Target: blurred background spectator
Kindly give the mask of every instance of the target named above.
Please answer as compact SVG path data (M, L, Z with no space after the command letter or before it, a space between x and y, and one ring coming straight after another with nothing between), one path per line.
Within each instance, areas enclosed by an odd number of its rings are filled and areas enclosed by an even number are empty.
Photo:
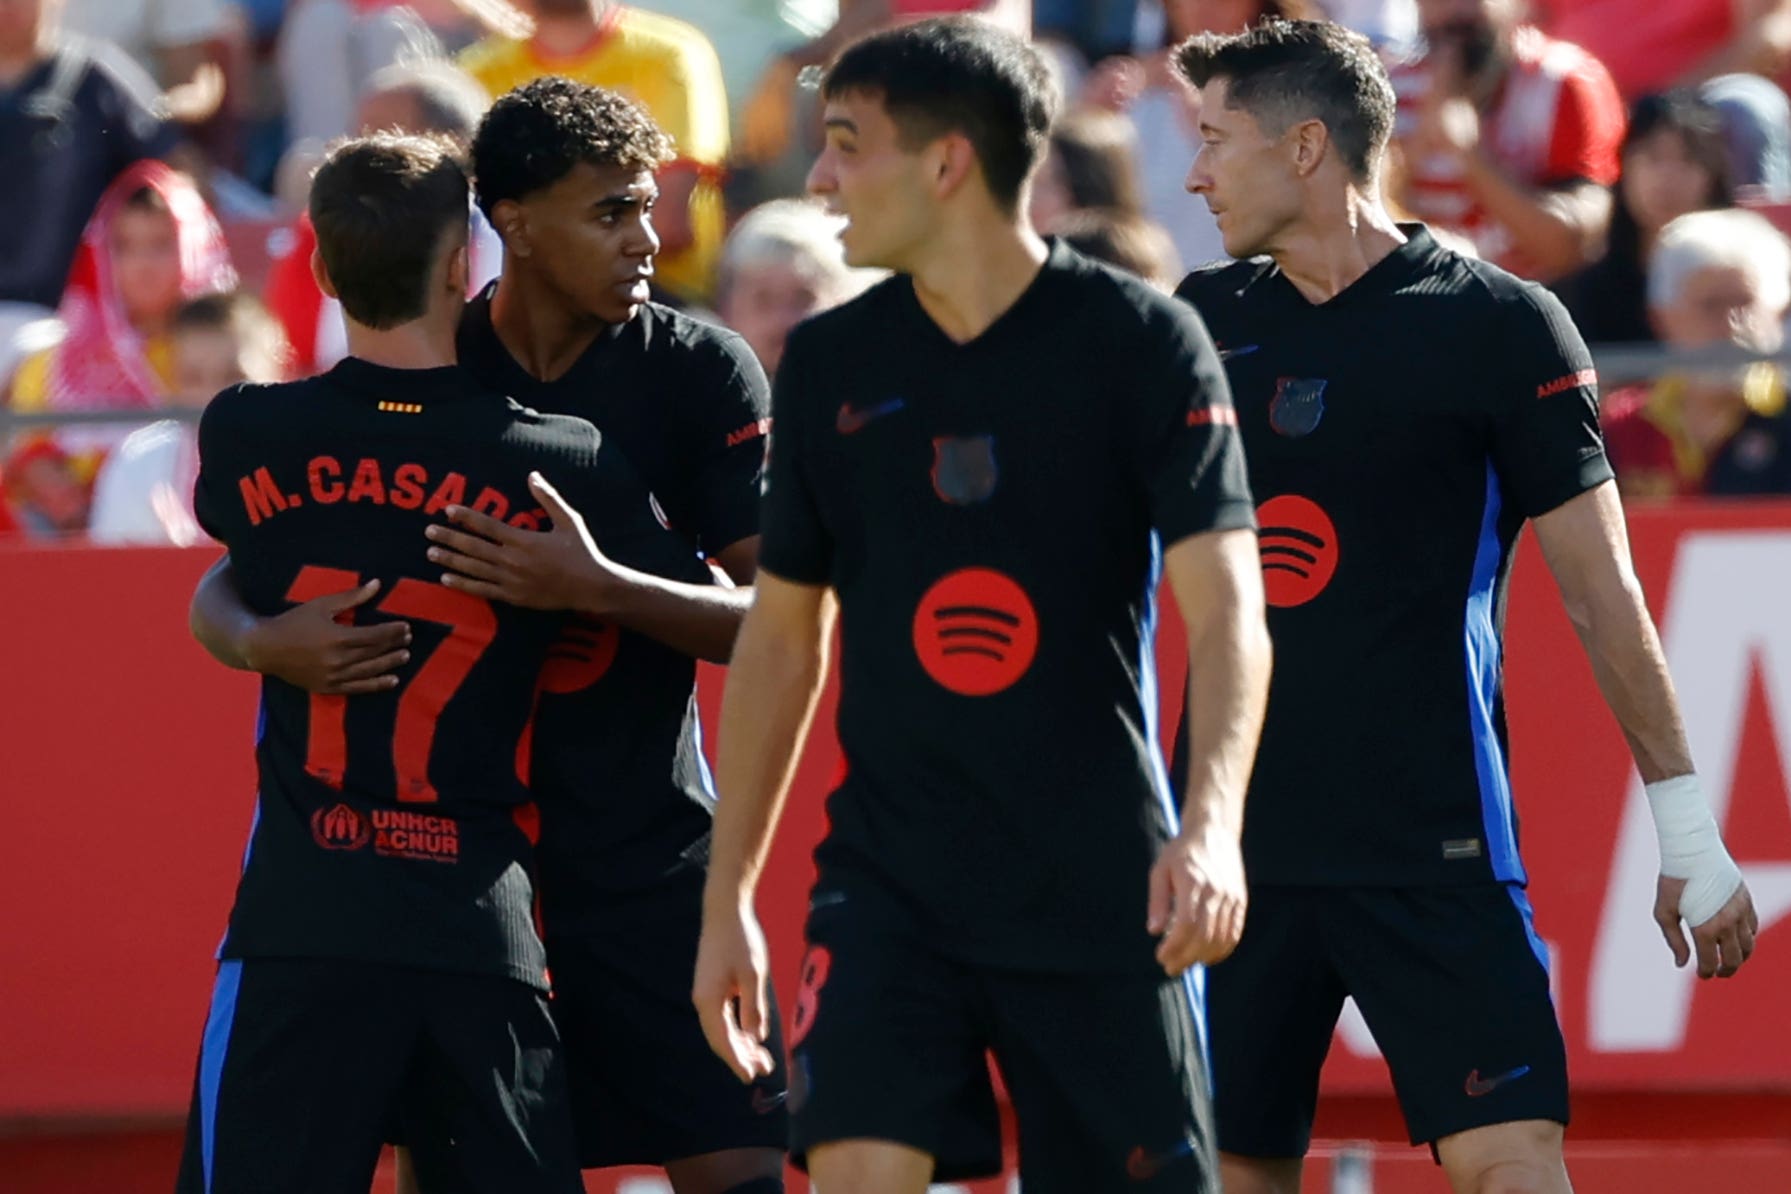
M198 468L197 426L194 422L166 419L136 429L106 458L95 483L89 533L96 543L193 545L203 538L191 505ZM235 292L207 295L187 302L174 315L171 326L173 383L164 405L193 413L202 409L218 393L241 382L270 383L284 379L288 355L279 325L254 297Z
M0 160L6 163L7 183L0 191L0 309L0 339L7 339L24 323L47 314L58 304L83 230L107 186L134 161L167 155L177 143L174 131L164 125L156 89L146 74L115 47L62 35L48 23L50 0L0 0Z
M191 181L158 161L143 161L127 169L110 185L85 229L58 313L67 332L59 345L22 361L12 381L10 405L17 411L130 411L156 408L173 390L172 316L184 300L235 288L236 276L217 221ZM114 425L76 426L26 440L8 470L9 495L33 523L45 529L67 530L76 513L68 501L71 485L85 495L107 451L131 433L129 423Z
M1136 136L1129 120L1099 108L1086 107L1065 112L1051 130L1047 153L1034 180L1029 213L1036 229L1049 235L1066 214L1087 209L1103 209L1142 219L1145 213L1140 184Z
M1737 188L1753 191L1756 199L1779 203L1791 198L1791 102L1778 86L1765 78L1744 74L1730 74L1717 77L1701 85L1698 93L1721 113L1730 161L1731 177Z
M238 11L226 0L61 0L60 25L65 32L92 40L109 42L130 57L161 91L163 108L168 116L196 135L226 113L226 99L232 99L227 77L246 52L247 29ZM230 127L219 127L209 143L214 152L231 156Z
M1086 209L1064 213L1054 232L1077 251L1139 277L1165 292L1172 291L1183 275L1178 265L1174 246L1160 226L1141 218L1127 216L1108 209Z
M434 35L410 8L388 3L361 3L354 0L295 0L285 19L279 41L278 62L289 139L322 143L354 131L357 100L377 71L397 63L441 56L442 50Z
M1620 489L1628 497L1645 496L1791 494L1791 424L1786 423L1786 371L1777 364L1761 362L1738 365L1714 365L1668 374L1651 385L1620 391L1607 398L1603 415L1608 446ZM1791 305L1791 243L1756 213L1732 210L1690 213L1675 220L1661 232L1648 269L1649 309L1664 342L1681 350L1698 350L1729 345L1750 353L1775 353L1784 343L1784 322Z
M1779 0L1535 0L1541 22L1552 36L1583 47L1606 64L1624 95L1634 97L1698 83L1730 72L1749 72L1770 78L1782 76L1791 61L1791 4Z
M1618 151L1624 132L1624 107L1606 69L1587 52L1523 22L1520 0L1418 0L1426 49L1421 59L1394 73L1400 104L1398 131L1404 174L1403 206L1425 221L1469 240L1483 257L1527 277L1552 281L1587 263L1603 238L1610 213L1609 187L1619 174Z
M757 356L768 375L775 376L788 333L802 320L850 300L881 277L881 271L847 267L839 235L846 221L808 200L777 200L753 209L732 229L721 256L715 310L721 321L741 334Z
M1687 89L1665 95L1644 97L1633 108L1620 154L1621 172L1616 188L1605 251L1593 264L1564 280L1559 289L1583 336L1591 343L1649 342L1657 338L1647 312L1647 266L1660 233L1671 221L1690 212L1732 205L1731 167L1720 112Z

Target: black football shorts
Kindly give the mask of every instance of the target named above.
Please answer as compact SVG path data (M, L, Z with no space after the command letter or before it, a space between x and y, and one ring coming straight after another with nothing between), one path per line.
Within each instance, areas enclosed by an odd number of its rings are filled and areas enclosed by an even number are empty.
M252 959L220 963L202 1046L177 1189L182 1194L367 1194L382 1145L396 1126L417 1157L419 1171L452 1172L466 1189L485 1194L577 1194L581 1192L560 1045L542 993L514 979L334 960Z
M998 1174L1003 1161L991 1056L1010 1097L1018 1124L1021 1183L1029 1194L1100 1194L1104 1192L1200 1194L1218 1189L1198 1005L1199 974L1172 980L1146 969L1134 974L1024 973L984 968L942 955L897 918L866 915L853 898L817 890L791 1035L791 1097L795 1160L827 1143L870 1138L905 1144L934 1156L936 1181Z
M1476 1127L1531 1119L1568 1122L1565 1050L1550 994L1546 952L1535 932L1527 896L1516 885L1488 884L1431 888L1252 887L1244 937L1234 955L1208 972L1207 989L1219 1146L1226 1152L1254 1158L1302 1157L1309 1145L1321 1069L1345 996L1353 997L1387 1061L1413 1144L1428 1143Z

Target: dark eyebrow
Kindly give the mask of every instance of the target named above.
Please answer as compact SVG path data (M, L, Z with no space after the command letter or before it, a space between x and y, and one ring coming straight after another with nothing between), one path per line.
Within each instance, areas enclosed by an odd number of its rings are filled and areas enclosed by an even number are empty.
M595 209L626 209L643 205L657 200L659 191L655 190L647 193L628 191L619 192L604 196L596 200L591 206Z
M837 129L854 134L858 132L855 122L846 117L840 116L828 117L824 122L824 127L828 129Z

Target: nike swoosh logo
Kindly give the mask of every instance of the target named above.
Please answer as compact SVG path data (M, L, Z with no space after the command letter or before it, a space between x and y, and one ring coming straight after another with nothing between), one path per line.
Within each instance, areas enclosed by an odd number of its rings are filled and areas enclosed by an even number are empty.
M763 1115L769 1114L783 1106L787 1099L787 1091L768 1092L760 1089L754 1089L751 1098L752 1109L756 1114Z
M811 899L810 908L811 912L824 908L843 904L847 898L844 893L822 893L815 896Z
M1470 1097L1482 1097L1507 1082L1521 1078L1530 1072L1531 1067L1526 1064L1490 1078L1482 1079L1477 1068L1471 1072L1464 1084L1464 1091Z
M836 429L840 435L851 435L855 434L877 418L894 413L904 408L906 402L900 398L894 398L873 406L856 410L846 404L842 404L836 418Z
M1222 348L1218 350L1219 361L1228 361L1236 357L1248 355L1256 352L1260 349L1260 345L1247 345L1234 348Z
M1173 1148L1161 1153L1147 1153L1142 1146L1135 1147L1127 1158L1125 1166L1128 1177L1135 1181L1148 1181L1156 1177L1169 1165L1192 1155L1196 1146L1194 1140L1184 1140Z

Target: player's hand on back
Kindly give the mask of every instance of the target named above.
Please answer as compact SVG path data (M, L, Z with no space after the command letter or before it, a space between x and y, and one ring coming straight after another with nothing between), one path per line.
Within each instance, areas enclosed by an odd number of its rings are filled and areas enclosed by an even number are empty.
M768 949L756 915L748 905L719 913L705 907L691 996L710 1047L744 1083L773 1073L774 1061L765 1046L770 1026L767 996Z
M600 612L604 587L617 579L617 568L599 549L582 518L538 472L529 475L530 489L552 520L552 528L543 532L519 529L466 506L449 506L445 512L452 525L431 524L425 532L433 543L428 558L447 569L442 584L490 600L533 609Z
M1699 978L1732 977L1754 951L1759 919L1749 891L1744 881L1715 915L1691 928L1691 942L1688 946L1681 915L1682 897L1690 880L1661 875L1658 880L1654 917L1674 955L1676 966L1685 967L1695 954Z
M242 657L250 670L280 679L310 693L325 695L356 695L389 691L399 683L395 671L410 659L411 628L407 622L391 621L365 626L351 625L353 610L375 599L381 587L377 580L370 580L355 589L320 596L273 617L259 619L242 641Z
M1165 845L1150 874L1147 928L1161 939L1155 956L1168 975L1178 975L1193 965L1220 962L1234 950L1243 932L1247 898L1241 850L1236 834L1216 823L1185 825L1181 833Z

